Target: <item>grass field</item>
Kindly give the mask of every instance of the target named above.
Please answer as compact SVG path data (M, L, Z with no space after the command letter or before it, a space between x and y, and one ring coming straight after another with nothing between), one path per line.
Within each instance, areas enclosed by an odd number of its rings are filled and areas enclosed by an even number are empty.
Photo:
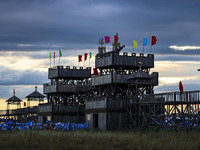
M90 130L91 131L63 131L65 132L59 131L45 131L47 130L40 131L34 130L36 131L14 131L0 132L0 150L7 149L45 149L49 150L54 149L67 149L72 150L70 149L93 150L99 149L106 150L114 150L112 149L118 150L123 149L127 150L131 149L138 150L200 150L200 130L184 131L170 131L162 130L158 131L142 130L122 131L118 131L114 132L108 131L107 132Z

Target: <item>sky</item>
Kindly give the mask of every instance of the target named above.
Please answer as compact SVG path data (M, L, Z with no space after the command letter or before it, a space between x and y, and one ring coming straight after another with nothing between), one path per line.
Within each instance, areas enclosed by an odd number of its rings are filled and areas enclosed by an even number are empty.
M155 55L155 68L150 72L159 72L159 86L155 87L155 93L178 91L178 84L181 80L185 90L200 90L200 73L196 70L200 68L200 8L200 0L152 0L154 1L146 0L78 0L22 0L18 1L14 0L1 0L0 4L0 97L1 101L11 97L14 88L16 92L16 96L23 99L34 90L36 84L39 90L42 94L43 90L42 85L49 82L47 75L48 68L50 64L49 53L56 52L56 57L55 64L58 65L58 49L62 51L63 55L59 63L64 66L77 66L77 56L86 52L92 52L93 56L97 53L98 43L98 38L110 35L112 43L115 32L119 32L119 42L126 46L122 52L133 52L133 40L138 41L138 47L134 52L141 53L143 48L142 43L144 38L148 38L148 44L144 50L145 55L150 53L150 44L151 36L157 36L157 44L153 46L153 52ZM111 49L111 43L107 44L107 50ZM94 56L90 63L94 68Z

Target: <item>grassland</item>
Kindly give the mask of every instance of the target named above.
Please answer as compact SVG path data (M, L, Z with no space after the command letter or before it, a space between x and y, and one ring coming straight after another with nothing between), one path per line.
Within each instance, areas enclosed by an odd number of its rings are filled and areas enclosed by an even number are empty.
M14 131L0 132L0 150L7 149L45 149L49 150L54 149L65 149L74 150L72 149L91 150L118 150L123 149L127 150L131 149L138 150L195 150L200 150L200 130L184 131L170 131L162 130L158 131L146 130L121 131L112 132L107 130L107 132L90 130L91 131L63 131L65 132L59 131L45 131L47 130L40 131L34 130L36 131Z

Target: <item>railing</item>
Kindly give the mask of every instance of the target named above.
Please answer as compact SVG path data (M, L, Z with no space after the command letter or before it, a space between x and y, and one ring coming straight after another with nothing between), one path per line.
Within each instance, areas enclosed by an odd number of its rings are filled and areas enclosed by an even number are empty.
M92 89L91 84L92 86L92 81L91 80L87 81L79 82L77 85L77 90L78 92L90 90Z
M33 107L22 108L18 109L2 110L0 110L0 115L3 116L14 115L18 115L32 113L37 113L38 111L38 107L37 106L33 106Z
M117 84L128 84L129 82L130 86L132 84L140 84L145 85L145 84L149 85L147 84L154 85L158 85L158 73L155 72L151 74L153 77L153 79L148 81L148 80L135 81L129 80L127 79L133 74L128 74L122 73L124 74L120 74L117 72L112 72L109 74L98 76L92 76L92 86L96 86L108 84L114 83Z
M114 66L122 66L132 68L138 68L139 66L139 62L142 61L142 68L153 68L154 66L154 55L152 54L148 54L147 56L143 56L145 55L141 53L139 56L135 56L137 55L134 53L131 54L131 56L127 54L129 53L124 52L123 55L119 55L119 53L117 52L107 52L102 55L102 57L99 57L99 55L96 55L95 64L96 67L99 68Z
M63 105L65 106L61 105L53 105L52 107L52 103L46 103L44 104L39 104L39 111L37 112L42 113L61 113L76 112L74 113L81 111L83 112L84 110L84 106L70 105Z
M77 92L77 85L69 84L63 85L65 84L52 85L48 84L44 84L43 87L43 89L44 93L48 93L63 92L71 92L72 93Z
M155 98L163 98L165 102L200 102L200 91L186 91L181 93L179 92L175 92L165 93L155 94L155 96L154 94Z
M39 104L38 107L38 113L43 113L52 112L52 103L45 103L43 104Z
M73 105L75 106L58 106L54 105L54 107L53 111L56 112L78 112L79 108L78 110L78 106Z
M71 68L68 66L65 68L62 66L57 66L53 68L49 68L48 75L49 79L54 78L71 78L80 79L87 78L91 77L91 69L92 68L88 67L85 69L82 68L84 67L80 67L78 70L77 67L73 66L75 67Z
M163 103L164 101L164 99L159 97L155 97L154 95L130 95L125 97L127 104L134 103L139 102L137 103L145 102L149 102L152 103L150 102L156 103L154 102L159 103Z

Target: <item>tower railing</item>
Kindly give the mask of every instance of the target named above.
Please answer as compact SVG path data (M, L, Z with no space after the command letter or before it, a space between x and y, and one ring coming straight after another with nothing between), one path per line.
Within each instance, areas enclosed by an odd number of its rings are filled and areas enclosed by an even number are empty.
M176 92L162 93L153 95L156 97L154 98L163 98L166 103L169 102L185 102L196 103L200 103L200 91L187 91L180 93L181 92Z

